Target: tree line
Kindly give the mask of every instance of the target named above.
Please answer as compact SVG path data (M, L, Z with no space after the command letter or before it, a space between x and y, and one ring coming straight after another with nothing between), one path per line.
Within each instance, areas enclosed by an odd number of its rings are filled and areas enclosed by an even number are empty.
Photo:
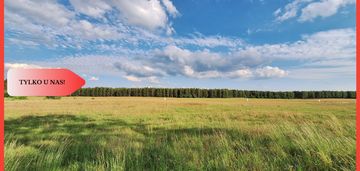
M186 98L263 98L286 99L307 99L330 98L349 98L353 99L356 98L356 91L275 91L258 91L246 90L224 89L210 89L188 88L116 88L98 87L93 88L82 88L73 93L72 96L92 96L96 97L105 96L113 96L117 97L126 96L151 97L163 97Z

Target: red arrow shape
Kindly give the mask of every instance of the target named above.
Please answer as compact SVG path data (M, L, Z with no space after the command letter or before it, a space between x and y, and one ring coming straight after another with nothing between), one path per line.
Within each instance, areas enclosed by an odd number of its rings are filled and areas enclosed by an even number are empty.
M81 87L85 84L85 80L76 74L71 71L67 69L10 69L7 74L7 89L8 93L12 96L66 96L71 94Z

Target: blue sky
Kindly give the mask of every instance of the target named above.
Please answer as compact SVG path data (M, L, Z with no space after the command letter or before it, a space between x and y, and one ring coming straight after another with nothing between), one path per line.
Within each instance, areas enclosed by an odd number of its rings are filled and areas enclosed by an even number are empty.
M355 0L228 0L110 0L98 1L76 0L5 0L5 71L11 68L68 68L85 78L87 87L101 86L116 87L179 87L224 88L263 90L355 90Z

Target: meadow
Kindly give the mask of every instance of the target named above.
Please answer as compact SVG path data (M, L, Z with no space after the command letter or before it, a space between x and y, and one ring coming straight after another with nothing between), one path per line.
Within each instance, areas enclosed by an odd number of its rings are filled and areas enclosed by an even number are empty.
M43 97L30 97L26 99L5 98L5 170L150 170L355 170L355 99L294 100L280 99L258 99L230 98L216 99L194 98L110 97L64 97L60 99L47 99Z

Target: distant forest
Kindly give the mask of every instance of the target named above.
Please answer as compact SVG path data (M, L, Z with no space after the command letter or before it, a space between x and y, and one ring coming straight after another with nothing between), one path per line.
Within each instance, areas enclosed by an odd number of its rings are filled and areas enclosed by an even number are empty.
M72 94L72 96L92 96L96 97L105 96L113 96L117 97L126 96L149 97L163 97L186 98L263 98L286 99L307 99L330 98L349 98L353 99L356 98L356 91L285 91L281 92L267 91L255 91L245 90L223 89L210 89L188 88L116 88L96 87L94 88L84 88L80 89Z
M101 97L110 96L119 97L124 96L147 97L163 97L186 98L261 98L284 99L308 99L331 98L343 98L356 99L356 91L281 91L264 91L246 90L224 89L210 89L188 88L119 88L97 87L94 88L82 88L73 93L71 96L86 96ZM5 92L5 97L9 96L6 91L7 91L7 80L5 80L4 88Z

